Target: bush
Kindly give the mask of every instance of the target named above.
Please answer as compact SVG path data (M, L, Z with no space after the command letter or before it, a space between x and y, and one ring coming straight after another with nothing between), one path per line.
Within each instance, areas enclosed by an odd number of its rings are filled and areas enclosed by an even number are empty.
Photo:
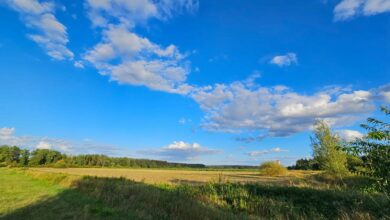
M278 163L279 162L273 161L267 161L269 162L265 162L260 165L260 174L266 176L276 176L283 175L287 173L287 169L283 166Z
M66 168L67 166L67 165L63 159L59 160L52 166L55 168Z

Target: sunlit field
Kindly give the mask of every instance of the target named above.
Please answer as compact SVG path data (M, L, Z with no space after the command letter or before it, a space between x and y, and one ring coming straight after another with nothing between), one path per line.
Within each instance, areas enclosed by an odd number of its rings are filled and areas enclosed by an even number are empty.
M254 169L246 171L234 170L210 170L204 171L200 170L172 169L137 169L115 168L63 168L65 169L57 168L31 168L29 169L42 172L59 173L78 175L85 175L103 177L123 177L127 179L149 183L155 183L159 184L164 183L170 184L183 183L189 183L193 184L211 182L225 181L237 183L263 183L286 184L302 181L306 177L319 172L313 171L289 171L286 175L274 177L260 176L259 171Z
M284 176L276 177L262 177L255 172L229 171L162 170L130 169L100 169L96 168L72 169L35 168L30 169L0 168L0 219L7 219L187 219L388 219L390 212L389 199L380 194L363 193L348 186L348 181L342 184L329 183L315 178L315 172L290 172ZM361 181L353 178L353 186Z

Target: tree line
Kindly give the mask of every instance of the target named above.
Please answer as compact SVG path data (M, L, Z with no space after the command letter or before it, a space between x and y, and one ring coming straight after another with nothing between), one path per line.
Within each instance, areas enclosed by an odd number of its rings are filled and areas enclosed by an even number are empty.
M33 167L42 166L63 168L68 167L120 167L143 168L203 168L206 166L202 164L196 164L174 163L165 161L142 159L136 159L124 157L111 157L104 155L93 154L70 156L72 155L67 155L58 151L47 149L38 149L31 151L14 146L5 146L0 146L0 166L27 167Z
M290 169L315 170L322 170L327 174L341 178L350 174L352 174L368 176L376 180L376 187L383 191L390 193L390 123L373 118L368 118L366 124L362 124L361 127L367 130L367 134L363 138L359 138L351 142L342 141L337 134L330 129L329 125L322 121L318 121L314 126L314 133L311 139L313 154L313 158L309 159L301 159L297 161L295 166ZM390 116L390 109L381 106L381 110L386 116Z

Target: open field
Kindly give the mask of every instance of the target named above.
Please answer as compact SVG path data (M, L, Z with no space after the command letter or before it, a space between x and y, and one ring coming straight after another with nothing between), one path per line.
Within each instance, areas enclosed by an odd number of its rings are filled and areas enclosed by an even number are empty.
M79 174L89 172L107 176L121 175L125 172L143 172L145 176L156 174L154 178L158 177L158 171L168 178L177 174L198 178L202 175L217 175L213 172L205 173L198 171L184 172L180 170L166 170L106 169L32 169L18 169L0 168L0 219L107 219L276 219L388 219L390 215L390 203L387 197L379 194L364 194L348 189L302 187L274 184L290 177L276 177L269 182L267 178L260 177L260 184L251 182L244 184L232 183L178 184L149 184L142 182L137 182L124 178L115 178L84 176ZM80 175L59 174L65 170L69 172L75 172ZM299 177L290 172L291 178L305 178Z
M177 170L171 169L146 169L112 168L29 168L32 170L43 172L56 173L60 173L76 175L83 175L103 177L123 177L131 180L140 181L147 183L157 184L164 183L188 183L195 184L199 183L227 181L237 183L263 183L282 184L286 184L299 181L317 172L313 171L291 171L287 174L283 176L273 177L260 176L259 172L255 170L251 171L244 171L236 170L238 171L227 170L211 171L189 170L181 169Z

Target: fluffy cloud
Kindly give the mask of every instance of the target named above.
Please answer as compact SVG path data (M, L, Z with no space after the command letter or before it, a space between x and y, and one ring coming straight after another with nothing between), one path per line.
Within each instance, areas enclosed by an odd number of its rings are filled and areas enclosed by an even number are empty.
M284 150L278 147L277 148L273 148L268 150L254 151L246 153L251 157L255 157L262 156L267 154L278 153L285 152L288 150Z
M297 64L298 62L297 55L294 53L288 53L285 55L279 55L272 58L270 62L272 64L278 65L280 67L293 65L291 64Z
M37 0L6 0L6 3L14 10L18 12L28 28L32 29L34 33L28 35L30 39L34 41L44 49L48 55L55 59L59 60L68 59L72 59L74 55L67 47L68 39L66 27L55 18L54 13L54 5L48 2L42 2L42 3Z
M36 147L38 149L52 149L52 145L50 143L43 141L41 141L41 143L40 141Z
M15 130L14 128L10 128L4 127L5 128L0 128L0 138L3 139L10 139L12 136Z
M90 62L99 70L100 74L109 76L111 80L124 84L140 86L145 86L151 89L174 93L186 94L191 87L184 83L189 72L189 68L186 67L187 63L182 61L184 57L174 45L169 46L164 48L151 42L146 38L141 37L130 31L125 27L121 25L119 26L111 26L103 32L103 37L102 42L98 44L84 55L84 59Z
M197 1L191 0L170 1L162 0L158 1L140 0L131 1L115 0L111 1L105 0L87 0L89 16L95 27L100 27L102 31L102 41L86 52L84 59L95 66L99 70L100 74L109 76L111 80L124 84L140 86L145 86L151 89L173 93L186 94L193 88L185 83L187 76L190 73L189 62L184 60L185 56L178 49L175 45L170 45L163 47L150 41L150 40L135 33L133 28L138 24L144 22L151 18L164 19L171 17L173 13L178 13L182 11L191 11L196 9L198 4Z
M311 95L301 94L297 93L286 87L250 87L242 82L235 82L229 85L221 84L197 89L191 96L200 106L206 115L203 121L202 127L212 131L234 132L238 133L247 132L258 133L253 137L240 138L246 141L258 140L268 136L277 137L289 136L293 134L311 129L312 125L316 119L322 119L334 126L345 126L365 117L375 109L375 101L383 101L387 98L382 94L387 94L386 86L380 89L351 91L334 88L329 88Z
M98 144L93 142L89 140L78 141L78 142L61 139L45 137L23 136L19 136L15 134L15 128L10 128L5 127L0 129L0 145L5 145L18 146L23 148L36 149L51 149L60 151L65 153L72 154L104 154L114 156L118 156L129 155L129 152L121 148L114 146L110 145Z
M171 144L167 146L161 148L157 150L147 150L139 151L139 153L147 155L157 155L157 156L165 158L169 160L178 161L186 161L195 159L201 156L219 153L221 152L218 150L210 149L206 147L202 147L200 144L196 143L189 143L181 141L176 141Z
M334 16L335 20L344 20L352 18L358 16L362 15L367 16L373 15L390 11L390 0L343 0L335 7L334 12Z
M365 136L360 132L355 130L351 130L345 129L346 130L341 130L337 131L337 133L340 137L342 139L349 142L358 139L362 138Z

